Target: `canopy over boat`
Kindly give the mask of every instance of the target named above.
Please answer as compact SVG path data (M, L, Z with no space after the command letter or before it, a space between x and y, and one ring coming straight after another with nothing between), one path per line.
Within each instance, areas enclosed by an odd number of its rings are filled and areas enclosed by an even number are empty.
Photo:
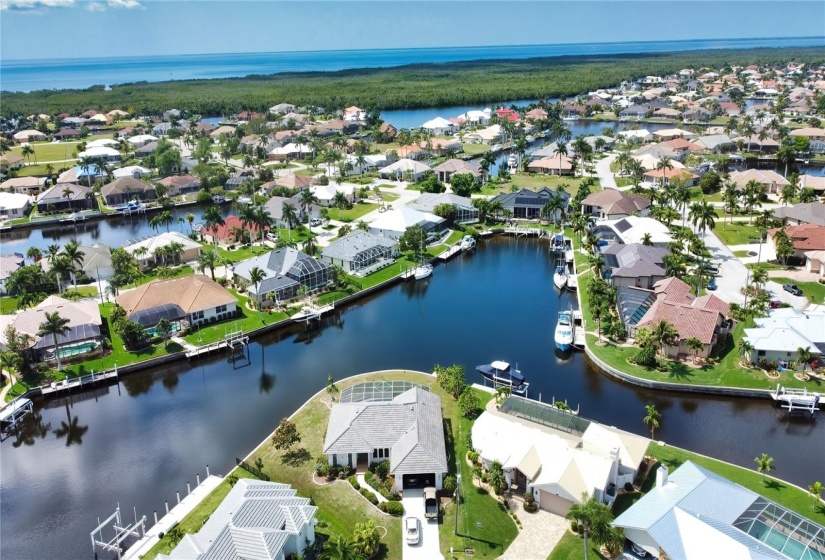
M495 361L490 364L480 365L476 368L480 373L488 375L492 377L510 377L515 385L522 383L526 380L518 370L511 368L510 364L502 361Z

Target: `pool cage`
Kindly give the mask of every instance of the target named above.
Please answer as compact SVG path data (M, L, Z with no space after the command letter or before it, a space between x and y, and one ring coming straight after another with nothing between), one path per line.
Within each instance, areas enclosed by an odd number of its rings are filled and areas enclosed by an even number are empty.
M145 329L155 326L162 319L172 322L182 319L185 315L184 311L178 305L172 304L165 304L147 309L134 312L129 316L130 320L141 325Z
M759 497L751 505L733 524L736 528L761 541L771 548L793 560L825 560L825 528L767 499Z
M358 384L343 390L340 395L339 402L343 403L368 402L377 402L390 401L399 395L415 387L419 387L426 391L430 389L409 381L378 381Z
M543 403L514 395L511 395L500 407L500 412L519 418L523 418L542 425L573 434L582 435L590 425L590 420L562 410L551 404Z
M356 272L368 267L383 260L392 260L392 248L381 245L375 245L357 253L350 261L350 271Z
M311 290L324 286L329 283L330 266L314 258L301 259L294 263L286 275L293 279L303 286Z

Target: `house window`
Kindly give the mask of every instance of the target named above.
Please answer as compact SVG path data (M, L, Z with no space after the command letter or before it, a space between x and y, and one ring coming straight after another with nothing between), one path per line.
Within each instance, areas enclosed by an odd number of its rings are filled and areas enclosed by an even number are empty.
M378 458L378 451L379 450L375 449L373 451L373 458Z
M227 309L227 305L223 305L216 307L215 312L218 313L222 313L226 311Z
M767 351L762 350L758 350L757 355L758 356L765 356L766 352Z
M385 458L389 458L390 457L389 453L389 449L387 448L385 448L384 451L384 456Z
M192 313L192 320L196 320L203 319L204 315L204 312L202 311L197 311L199 312Z

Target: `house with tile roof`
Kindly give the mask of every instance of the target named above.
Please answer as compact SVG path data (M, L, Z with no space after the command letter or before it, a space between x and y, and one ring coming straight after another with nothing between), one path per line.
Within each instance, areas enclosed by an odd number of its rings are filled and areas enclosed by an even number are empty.
M669 252L667 248L650 246L637 243L629 244L614 244L602 247L602 252L605 262L603 276L611 282L614 287L625 286L632 286L651 289L655 283L665 278L664 258Z
M196 534L186 534L169 554L158 554L158 560L273 560L302 557L307 547L315 542L315 532L317 507L311 504L311 499L297 496L297 491L286 484L240 478Z
M570 175L574 172L575 165L574 161L570 158L559 153L557 153L551 156L533 160L528 163L527 170L536 173L543 173L553 175Z
M449 204L453 206L454 212L452 223L465 224L474 223L478 221L478 209L473 206L471 199L463 197L450 193L424 193L407 206L413 209L427 213L434 213L436 207L442 204Z
M515 192L497 194L490 202L500 202L503 210L506 209L512 211L512 217L516 219L539 219L544 205L553 197L560 196L566 212L569 208L569 202L572 196L568 193L555 191L547 187L543 187L537 191L523 188ZM560 212L557 211L556 219L560 218Z
M296 297L301 290L312 291L326 286L330 279L330 268L328 264L290 247L284 247L238 263L234 266L233 275L237 284L239 278L243 285L248 287L249 295L263 306L273 306ZM259 267L266 275L257 287L250 280L251 269Z
M434 214L417 210L408 206L404 206L383 213L376 219L369 223L371 233L398 240L411 226L421 226L427 234L446 230L446 220Z
M791 206L784 206L776 208L773 212L773 217L780 220L786 225L815 224L825 227L825 204L821 202L812 202L810 203L802 203Z
M599 219L610 220L623 218L631 216L647 216L651 204L649 199L641 195L628 193L614 189L606 189L589 194L582 202L582 213L586 216L593 216Z
M108 206L114 206L127 203L132 200L150 201L156 199L156 192L153 184L129 176L117 179L106 184L101 188L100 192Z
M482 174L481 168L479 164L471 160L449 159L434 167L433 171L436 175L439 181L449 183L452 176L456 174L470 174L475 178L480 179Z
M132 290L123 292L115 298L117 302L125 311L128 317L145 328L151 328L164 318L171 322L186 325L198 325L212 323L235 316L237 312L237 300L228 290L205 275L197 274L167 280L155 279Z
M820 251L825 250L825 227L817 224L804 224L802 225L790 226L782 228L775 228L768 231L768 244L776 251L776 237L783 229L790 239L795 250L794 256L798 258L804 258L807 251Z
M358 229L340 238L321 250L321 260L326 263L341 267L345 272L362 276L394 263L398 255L398 241Z
M766 188L766 193L771 194L778 194L784 186L789 184L788 180L778 173L772 170L762 169L749 169L745 171L735 171L730 174L730 180L740 192L745 189L747 184L751 181L755 181Z
M754 319L755 328L746 328L744 338L755 348L748 356L752 363L756 363L762 359L772 362L796 362L798 348L809 348L815 356L825 356L825 312L816 309L798 310L791 308L770 309L768 316Z
M58 184L41 193L37 198L36 206L38 212L42 213L49 212L59 212L85 210L92 207L91 195L88 194L93 191L89 187L71 183L65 184Z
M224 246L231 245L243 241L237 236L245 232L249 232L251 240L257 240L261 238L260 230L256 224L252 223L244 223L239 216L232 215L225 218L223 225L219 225L213 229L203 226L199 231L204 241Z
M440 397L421 387L415 386L389 400L334 403L331 410L323 450L331 465L348 465L352 467L389 460L391 473L394 478L396 491L417 487L433 486L441 490L443 479L448 470Z
M141 267L145 268L150 266L166 264L166 260L163 249L174 243L179 244L182 248L181 252L177 259L178 262L191 262L197 260L202 248L200 244L180 232L170 231L129 242L124 246L125 250L136 258Z
M675 357L681 354L692 355L693 351L687 348L685 341L690 338L698 338L704 345L703 349L696 354L701 357L708 357L715 344L726 337L733 329L733 321L727 318L729 311L729 305L713 294L695 298L691 293L691 287L679 278L670 277L655 283L641 307L647 306L647 310L637 323L626 324L626 329L634 334L638 328L644 327L652 330L660 321L665 320L675 328L678 333L678 340L675 344L665 345L664 350L667 356ZM617 305L623 318L628 314L622 310L620 300L617 294Z

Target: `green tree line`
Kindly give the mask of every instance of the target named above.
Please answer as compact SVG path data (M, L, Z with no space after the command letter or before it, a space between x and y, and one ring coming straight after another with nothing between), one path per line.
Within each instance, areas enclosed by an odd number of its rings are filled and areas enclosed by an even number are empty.
M710 67L715 69L735 65L759 64L773 65L795 60L817 65L825 60L821 49L809 48L717 50L649 54L553 57L516 60L482 60L433 64L416 64L390 68L358 69L329 72L284 73L209 80L189 80L151 83L143 82L113 86L109 92L102 85L80 90L44 90L26 93L4 93L0 114L5 117L38 113L56 114L62 112L77 114L89 109L106 111L117 108L140 114L159 114L172 107L191 114L224 115L246 110L263 111L273 104L284 101L299 105L312 105L334 110L353 104L368 108L391 109L490 103L521 99L543 99L574 96L597 88L614 86L625 80L633 80L648 75L666 75L684 68Z

